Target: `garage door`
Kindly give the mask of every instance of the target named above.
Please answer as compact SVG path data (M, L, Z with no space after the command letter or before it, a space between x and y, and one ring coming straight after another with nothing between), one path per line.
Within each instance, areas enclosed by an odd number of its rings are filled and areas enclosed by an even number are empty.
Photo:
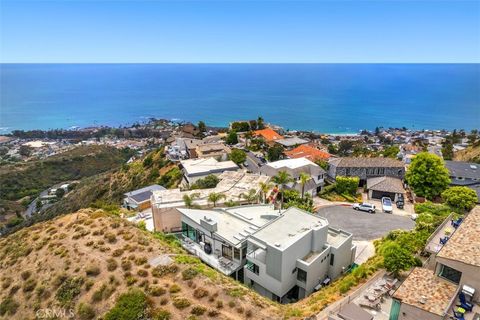
M394 200L395 198L395 193L384 192L380 191L373 191L372 194L372 198L377 199L381 199L383 197L390 197L390 199Z

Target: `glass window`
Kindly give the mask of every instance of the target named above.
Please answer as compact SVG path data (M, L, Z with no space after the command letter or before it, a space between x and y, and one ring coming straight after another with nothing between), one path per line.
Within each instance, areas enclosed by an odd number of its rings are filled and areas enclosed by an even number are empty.
M189 238L193 241L197 241L196 230L187 224L183 222L182 223L182 235Z
M246 266L247 264L247 269L256 274L257 276L259 273L259 269L258 265L255 264L247 260Z
M459 271L444 265L442 265L440 273L440 276L446 279L458 284L460 281L462 273Z
M301 281L302 282L306 282L307 274L304 270L300 269L297 269L297 280Z
M242 247L242 259L245 259L247 254L247 247Z
M232 248L231 246L227 246L222 244L222 256L231 260L232 260Z
M238 260L240 260L240 249L236 248L234 248L234 258Z
M330 265L333 266L334 264L334 254L331 254L330 259Z

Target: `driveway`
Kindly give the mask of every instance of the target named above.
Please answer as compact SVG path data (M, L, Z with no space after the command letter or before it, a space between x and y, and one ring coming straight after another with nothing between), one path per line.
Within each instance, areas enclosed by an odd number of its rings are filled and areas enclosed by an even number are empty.
M406 216L395 215L378 212L374 214L353 210L350 206L332 206L320 208L317 212L320 216L326 217L332 227L342 229L353 234L353 239L357 241L367 240L367 241L380 238L387 234L389 231L399 229L410 230L414 228L415 222Z
M253 173L260 173L260 168L262 163L253 153L249 151L250 152L246 152L246 162L248 165L247 170Z

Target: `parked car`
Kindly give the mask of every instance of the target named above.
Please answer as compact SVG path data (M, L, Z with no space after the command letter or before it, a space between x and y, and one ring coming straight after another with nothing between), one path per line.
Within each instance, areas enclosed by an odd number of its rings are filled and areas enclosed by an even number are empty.
M384 197L381 199L382 203L382 208L383 212L388 213L392 213L393 209L393 207L392 200L388 197Z
M353 204L352 208L355 210L368 212L373 214L374 212L375 214L376 210L375 205L368 203L356 203L354 204Z

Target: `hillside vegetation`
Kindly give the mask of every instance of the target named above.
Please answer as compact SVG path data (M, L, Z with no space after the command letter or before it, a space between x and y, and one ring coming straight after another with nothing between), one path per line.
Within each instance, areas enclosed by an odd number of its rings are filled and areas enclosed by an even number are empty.
M96 209L84 209L78 212L53 219L21 230L0 240L0 319L34 319L37 311L47 308L54 310L74 310L77 319L95 319L102 316L106 319L137 319L139 313L150 319L185 319L192 315L206 319L277 319L281 318L281 306L262 297L230 278L220 274L200 262L198 258L186 254L174 238L148 233L117 217ZM154 266L149 263L150 259L160 257L171 261L164 265Z
M480 145L476 145L478 146L473 146L457 152L455 152L453 160L460 161L471 162L480 163Z
M17 200L29 196L35 197L43 190L63 181L76 180L86 177L92 176L118 167L127 160L133 153L129 150L120 150L112 147L104 146L81 146L72 150L45 159L9 165L0 167L0 199L9 200Z

